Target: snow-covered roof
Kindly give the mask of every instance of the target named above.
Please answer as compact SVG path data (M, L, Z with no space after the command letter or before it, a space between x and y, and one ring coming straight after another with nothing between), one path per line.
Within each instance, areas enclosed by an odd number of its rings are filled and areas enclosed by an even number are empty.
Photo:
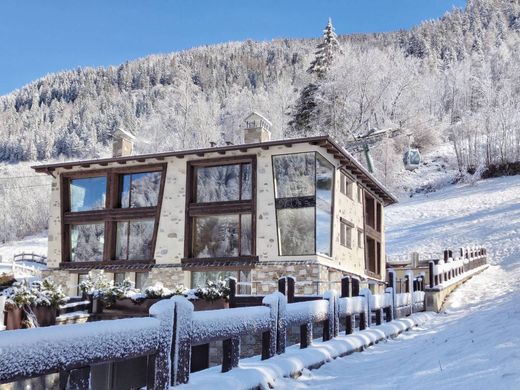
M36 172L51 174L55 170L59 168L71 169L75 168L87 168L92 165L115 163L135 162L146 163L147 160L161 161L168 157L181 157L191 155L203 155L206 153L218 153L224 155L229 151L241 151L258 148L266 149L277 146L289 146L299 144L307 144L316 145L325 149L331 156L340 161L342 167L351 171L353 175L369 189L382 199L387 205L398 202L397 198L359 162L347 151L328 135L291 139L277 140L253 143L221 146L188 150L183 150L140 155L136 155L79 161L65 162L32 166Z

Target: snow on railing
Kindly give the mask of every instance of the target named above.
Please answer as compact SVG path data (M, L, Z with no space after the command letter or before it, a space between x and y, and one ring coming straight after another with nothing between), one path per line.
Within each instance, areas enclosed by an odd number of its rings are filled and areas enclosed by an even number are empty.
M409 300L412 294L395 294L395 290L389 286L383 294L372 294L368 288L360 289L360 279L345 277L341 280L341 297L333 290L311 300L288 303L288 296L278 292L262 297L262 306L194 312L194 305L184 297L178 296L160 301L150 308L151 318L141 318L95 322L91 323L12 331L5 333L9 336L0 338L0 383L47 374L53 372L70 372L70 386L81 389L88 388L90 371L89 365L153 354L155 375L149 375L154 381L149 387L161 389L189 382L192 347L222 340L222 371L226 372L238 366L240 354L240 337L246 335L261 334L262 360L285 353L288 327L300 326L300 348L305 348L312 344L314 327L318 322L323 328L323 341L330 340L339 334L340 320L345 320L345 334L353 333L356 328L362 329L396 318L396 309L404 305L411 309L401 314L408 315L414 310ZM417 292L412 295L414 302L421 300L421 294ZM285 287L292 286L291 281Z
M175 331L174 326L174 313L179 312L174 297L173 299L160 301L150 308L151 318L136 318L94 322L82 324L74 324L65 326L57 325L48 327L16 330L3 332L0 338L0 383L8 383L16 380L34 377L56 372L65 373L68 377L68 388L86 389L89 387L90 365L117 360L124 360L140 356L155 355L155 374L153 380L155 389L168 389L170 384L170 352Z
M435 289L442 289L460 281L468 272L481 267L487 264L487 252L486 248L473 246L471 247L460 248L459 253L459 257L454 258L451 250L444 251L444 259L432 261L429 262L429 287Z

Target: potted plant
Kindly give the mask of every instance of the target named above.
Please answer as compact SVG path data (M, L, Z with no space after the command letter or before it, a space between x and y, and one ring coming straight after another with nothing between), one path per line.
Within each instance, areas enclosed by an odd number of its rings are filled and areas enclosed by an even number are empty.
M5 308L6 314L6 329L9 330L19 329L23 327L33 327L30 307L36 300L36 296L31 288L29 288L25 282L15 282L13 286L3 291L2 295L6 296Z
M36 299L31 308L36 318L39 327L54 325L56 324L57 311L60 305L66 303L68 299L62 290L61 286L59 286L50 279L45 279L41 282L36 282L32 284L35 291Z
M192 300L195 311L210 310L224 309L229 307L229 303L228 300L230 291L226 281L221 280L219 281L207 281L205 287L197 287L194 292L196 299Z
M78 286L84 298L88 298L91 302L91 307L89 308L89 312L97 313L101 313L105 304L104 299L104 292L113 286L113 282L107 279L102 272L93 275L89 274L87 278L81 282Z

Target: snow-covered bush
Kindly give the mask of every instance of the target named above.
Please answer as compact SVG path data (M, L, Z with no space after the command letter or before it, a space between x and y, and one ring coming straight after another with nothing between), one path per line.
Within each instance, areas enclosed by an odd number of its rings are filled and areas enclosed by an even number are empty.
M68 301L68 297L63 293L62 287L57 284L52 280L47 278L42 281L33 282L31 285L33 292L36 296L35 306L39 306L58 307Z
M95 291L109 288L113 285L113 281L108 280L105 276L103 272L93 274L88 274L87 278L79 283L79 288L82 293L89 295L94 294Z
M6 296L6 308L18 308L27 307L34 304L38 297L35 289L29 287L25 281L13 283L12 287L2 291L2 295Z
M197 298L209 301L214 301L220 299L228 299L230 293L230 289L227 285L226 281L221 280L217 281L207 281L205 287L200 287L200 286L195 289L194 294Z
M155 299L162 298L166 298L179 294L176 294L177 290L173 291L165 287L160 283L157 283L152 286L147 287L144 291L145 297L148 298Z

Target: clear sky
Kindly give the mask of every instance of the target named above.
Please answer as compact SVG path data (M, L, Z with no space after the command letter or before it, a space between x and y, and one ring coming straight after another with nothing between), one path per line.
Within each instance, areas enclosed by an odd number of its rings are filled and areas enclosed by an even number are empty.
M151 54L172 52L207 44L248 39L261 40L270 40L274 38L294 38L319 36L330 15L338 34L362 32L376 32L406 29L424 20L439 17L454 6L464 7L466 0L254 0L60 0L0 0L0 95L7 93L49 73L84 66L117 65L123 62Z

